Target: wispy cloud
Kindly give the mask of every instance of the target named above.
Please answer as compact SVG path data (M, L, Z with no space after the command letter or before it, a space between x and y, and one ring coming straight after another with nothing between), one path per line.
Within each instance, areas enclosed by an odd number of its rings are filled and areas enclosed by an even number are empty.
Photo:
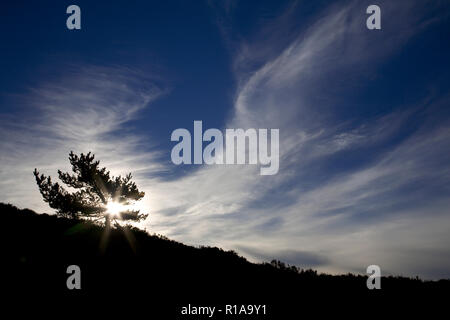
M67 70L66 74L32 87L15 99L16 108L22 110L12 116L3 118L1 125L2 140L0 144L1 156L1 187L3 200L44 211L49 211L40 198L39 193L33 181L32 169L36 167L48 174L55 175L57 168L69 169L67 159L69 151L82 152L94 151L96 155L116 173L125 173L131 168L137 173L150 173L165 170L158 160L159 153L152 149L152 141L132 132L128 122L136 117L139 111L150 105L152 101L164 93L163 89L155 85L153 79L126 68L85 66Z
M162 207L172 208L170 215L165 215L165 209L155 211L162 214L154 228L161 228L170 236L194 243L211 243L237 249L246 254L262 248L276 257L285 252L319 252L330 258L320 266L320 270L345 272L349 270L363 272L367 265L375 263L384 266L386 271L409 274L420 271L427 277L436 277L430 269L419 267L423 262L419 255L410 256L408 266L395 256L403 249L389 243L388 239L396 239L401 230L414 227L424 236L431 238L448 254L443 245L447 239L444 231L438 239L434 229L439 220L446 222L446 206L450 202L443 189L448 189L449 181L447 166L448 158L443 151L450 138L448 131L440 128L426 127L426 119L419 130L407 130L409 121L425 109L431 108L428 100L419 101L415 105L361 122L356 119L340 119L339 110L346 102L342 97L325 88L323 83L336 83L343 92L353 91L355 82L365 80L363 65L368 64L373 68L381 64L430 21L423 20L416 4L383 6L388 15L396 15L395 22L386 28L398 28L398 33L383 33L383 45L375 46L376 38L367 35L359 4L351 1L347 6L333 7L323 12L320 19L310 26L274 57L271 50L268 61L249 75L248 70L236 77L241 80L236 96L234 114L226 127L280 128L280 173L272 177L259 177L251 167L204 167L190 175L172 182L158 184L155 199ZM343 156L355 163L350 168L335 167L337 159ZM246 65L251 63L252 53L247 43L244 47ZM351 78L339 83L342 72L354 73ZM406 234L403 242L421 242ZM174 223L173 213L179 208L178 219ZM439 228L448 231L447 223L442 223ZM432 103L449 103L447 98ZM292 263L305 265L301 258ZM260 51L255 58L261 60ZM239 56L239 66L244 57Z

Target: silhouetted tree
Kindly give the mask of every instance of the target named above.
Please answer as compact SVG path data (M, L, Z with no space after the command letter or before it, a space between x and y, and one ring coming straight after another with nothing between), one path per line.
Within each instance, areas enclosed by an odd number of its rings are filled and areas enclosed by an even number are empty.
M58 183L53 183L50 176L46 177L35 169L34 174L41 194L50 207L56 209L58 214L65 217L78 218L86 218L96 220L104 219L106 227L110 227L110 219L119 220L127 220L138 221L146 219L147 214L140 214L139 210L130 210L125 207L144 197L144 192L140 192L135 183L131 181L131 173L124 177L120 176L116 177L110 176L110 172L103 168L99 168L99 161L94 161L94 154L89 153L78 156L71 151L69 158L74 174L64 173L60 170L58 170L59 179L66 185L77 190L71 193L67 191Z

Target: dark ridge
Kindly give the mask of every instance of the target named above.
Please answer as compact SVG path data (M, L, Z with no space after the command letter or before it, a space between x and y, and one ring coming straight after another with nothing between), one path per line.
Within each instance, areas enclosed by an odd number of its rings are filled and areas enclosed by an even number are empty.
M177 318L183 305L213 305L250 303L267 305L272 315L284 313L295 313L300 302L304 308L314 308L325 303L344 306L349 303L366 305L374 303L391 304L401 308L402 304L397 304L399 298L407 299L410 303L419 296L448 295L450 288L450 280L423 281L418 278L392 277L383 277L381 281L382 290L367 290L365 276L349 274L343 275L319 274L312 269L305 270L276 261L260 264L251 263L233 252L214 247L203 247L197 248L173 241L159 235L151 235L137 228L125 227L110 230L109 236L105 238L105 228L90 222L70 219L44 214L38 214L28 209L21 210L12 205L0 203L2 228L1 237L3 255L2 264L6 267L2 289L9 292L42 297L86 300L91 301L108 297L109 301L127 301L142 298L143 304L136 303L137 307L151 308L167 315L167 319ZM68 290L66 284L67 276L66 270L69 265L78 265L81 269L81 290ZM318 307L317 314L328 313L330 309Z

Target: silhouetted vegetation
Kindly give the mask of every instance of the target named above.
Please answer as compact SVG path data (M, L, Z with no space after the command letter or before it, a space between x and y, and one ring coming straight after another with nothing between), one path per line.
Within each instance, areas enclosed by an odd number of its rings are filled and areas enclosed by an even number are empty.
M124 226L108 230L102 226L85 220L69 219L55 215L37 214L28 209L20 210L10 204L0 204L2 226L3 262L7 268L2 286L21 293L31 293L39 296L48 295L66 299L76 298L98 301L99 297L108 297L110 302L133 300L136 308L145 307L154 314L155 310L167 315L166 319L174 319L178 314L178 306L185 304L223 304L246 303L267 304L272 315L276 314L296 312L297 308L318 308L315 314L330 313L324 306L354 304L397 304L399 297L407 296L413 299L424 292L428 294L449 292L450 283L447 279L437 282L400 277L383 277L381 290L368 290L366 286L366 276L349 274L345 275L320 274L310 269L306 270L274 260L270 263L254 264L232 252L213 247L194 248L158 235L151 235L140 229ZM66 286L66 267L74 264L81 267L82 290L68 290ZM146 301L144 305L138 305L135 300L137 296Z
M145 219L148 215L140 214L138 210L130 210L125 208L133 202L140 200L144 197L145 193L138 190L136 184L131 181L131 173L123 177L119 176L115 177L110 176L110 172L104 168L99 168L100 161L94 161L95 155L90 153L78 155L71 152L69 158L74 174L64 173L60 170L58 170L59 179L66 185L77 190L76 192L70 193L63 188L59 183L53 183L50 176L46 177L35 169L34 174L41 194L50 207L56 209L58 214L64 217L75 218L83 217L95 220L104 219L108 228L111 217L116 220L125 220L140 221ZM113 215L108 210L108 205L114 206L115 211Z

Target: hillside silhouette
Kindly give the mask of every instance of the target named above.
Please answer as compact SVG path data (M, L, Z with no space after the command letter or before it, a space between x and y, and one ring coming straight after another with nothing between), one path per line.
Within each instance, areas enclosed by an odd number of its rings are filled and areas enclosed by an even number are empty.
M6 270L2 288L23 295L35 295L69 299L94 299L110 297L120 301L133 300L138 297L155 311L165 314L167 319L191 319L187 317L179 317L179 306L190 304L267 304L271 315L296 312L298 307L315 309L316 314L331 312L322 305L371 304L398 305L399 297L408 298L410 303L419 296L449 294L450 280L424 281L417 278L393 277L382 277L382 290L368 290L366 286L366 276L348 274L344 275L319 274L313 270L305 270L276 261L258 264L252 263L233 252L213 247L192 247L136 228L122 227L111 230L105 239L105 228L90 222L59 217L46 214L38 214L28 209L21 210L12 205L0 203L2 230L3 264ZM81 269L81 290L68 290L66 286L68 265L78 265Z

